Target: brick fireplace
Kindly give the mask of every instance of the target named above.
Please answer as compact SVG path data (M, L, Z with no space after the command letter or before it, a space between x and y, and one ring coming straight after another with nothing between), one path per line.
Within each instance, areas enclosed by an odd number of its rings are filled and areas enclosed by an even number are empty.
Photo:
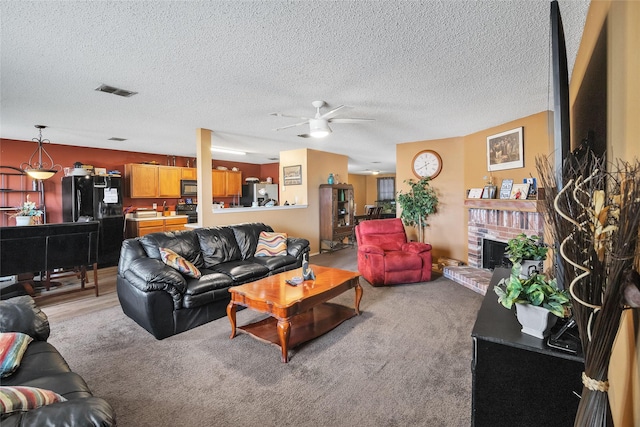
M544 219L541 201L530 200L469 199L465 201L465 206L468 210L468 265L459 267L447 267L443 270L445 276L481 294L485 294L491 277L491 271L482 268L483 244L485 240L495 241L504 243L521 233L529 235L544 235Z

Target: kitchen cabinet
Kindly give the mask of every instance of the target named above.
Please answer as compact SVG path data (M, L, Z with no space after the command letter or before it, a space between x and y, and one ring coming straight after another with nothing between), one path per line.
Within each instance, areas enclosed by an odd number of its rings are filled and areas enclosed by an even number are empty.
M354 227L354 194L352 185L346 184L321 184L320 189L320 254L324 250L332 251L352 244Z
M241 171L218 170L214 169L212 172L212 189L213 197L227 197L240 196L242 193L242 175Z
M157 232L180 231L185 229L184 225L187 224L188 217L180 215L181 216L172 216L152 218L127 218L126 225L126 238L131 238L144 236L144 235Z
M129 197L134 198L181 198L180 183L183 168L178 167L142 164L125 164L125 177L128 183Z
M165 198L180 198L181 194L180 188L181 170L183 168L167 166L158 166L158 197Z
M241 171L227 171L227 196L240 196L242 193L242 175Z
M129 197L134 198L156 198L158 190L158 165L134 164L125 164L125 177L128 181Z
M188 168L184 167L182 168L181 169L181 179L188 180L196 180L197 178L197 169L195 168Z

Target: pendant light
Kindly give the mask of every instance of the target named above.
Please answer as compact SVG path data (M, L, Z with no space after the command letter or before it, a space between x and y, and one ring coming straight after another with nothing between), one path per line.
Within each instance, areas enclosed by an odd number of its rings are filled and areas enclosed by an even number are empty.
M48 126L40 125L34 125L39 131L39 137L31 139L39 145L27 162L21 164L21 169L32 178L38 180L45 180L50 178L63 168L59 165L55 165L53 160L42 144L49 143L51 141L42 138L42 130Z

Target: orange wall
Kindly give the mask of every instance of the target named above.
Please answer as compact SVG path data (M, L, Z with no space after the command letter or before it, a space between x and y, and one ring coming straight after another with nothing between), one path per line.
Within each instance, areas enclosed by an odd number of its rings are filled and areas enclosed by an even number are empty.
M610 160L619 159L631 161L640 157L640 144L637 139L640 131L640 81L637 77L640 71L640 28L637 24L640 20L640 1L621 1L599 0L591 2L571 81L570 91L571 105L583 82L584 75L601 32L606 30L607 40L607 154ZM608 395L615 426L640 426L640 326L640 309L625 310L612 352L608 375L610 384Z
M466 261L466 225L462 227L464 221L463 214L464 182L464 163L466 156L463 138L449 138L436 140L412 142L396 145L396 192L407 192L409 187L404 181L411 179L419 179L413 174L411 163L416 153L426 149L434 150L441 156L443 164L442 172L429 184L436 190L439 202L436 214L429 216L426 231L426 241L433 245L433 258L434 262L442 256ZM416 230L412 227L407 227L407 233L410 240L418 240ZM401 207L397 206L397 216L401 214Z
M52 143L45 146L46 151L50 154L54 161L64 167L72 167L75 162L106 168L108 170L120 170L124 175L124 164L155 161L161 164L167 164L167 156L163 155L115 150L109 150L65 145ZM0 139L0 165L19 167L22 163L26 162L37 147L35 142L4 139ZM43 182L45 191L45 201L47 212L47 223L53 223L62 222L62 189L61 180L64 174L60 172L50 179ZM277 184L279 163L261 165L238 162L231 162L213 159L213 166L239 167L245 177L251 176L263 179L270 175ZM152 207L153 202L161 206L164 200L170 206L175 206L180 199L131 199L125 196L124 201L124 206L143 207ZM176 157L176 166L186 167L187 159L193 167L193 158L181 157ZM10 202L10 206L18 206L23 202L14 197ZM231 198L217 198L226 203L231 203ZM1 225L7 225L4 215Z

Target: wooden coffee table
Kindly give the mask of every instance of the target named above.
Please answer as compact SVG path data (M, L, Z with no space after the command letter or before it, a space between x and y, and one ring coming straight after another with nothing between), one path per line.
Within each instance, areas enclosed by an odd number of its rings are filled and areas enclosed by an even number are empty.
M229 288L231 300L227 308L228 317L231 324L231 339L236 336L236 309L238 305L268 314L272 317L237 328L261 340L280 346L282 353L282 362L288 363L288 349L326 333L348 319L359 314L359 305L363 292L359 282L360 273L313 265L311 265L317 279L306 281L297 286L288 285L285 280L301 275L301 269L292 270L264 278L257 281ZM355 288L355 310L336 304L326 302L352 288Z

